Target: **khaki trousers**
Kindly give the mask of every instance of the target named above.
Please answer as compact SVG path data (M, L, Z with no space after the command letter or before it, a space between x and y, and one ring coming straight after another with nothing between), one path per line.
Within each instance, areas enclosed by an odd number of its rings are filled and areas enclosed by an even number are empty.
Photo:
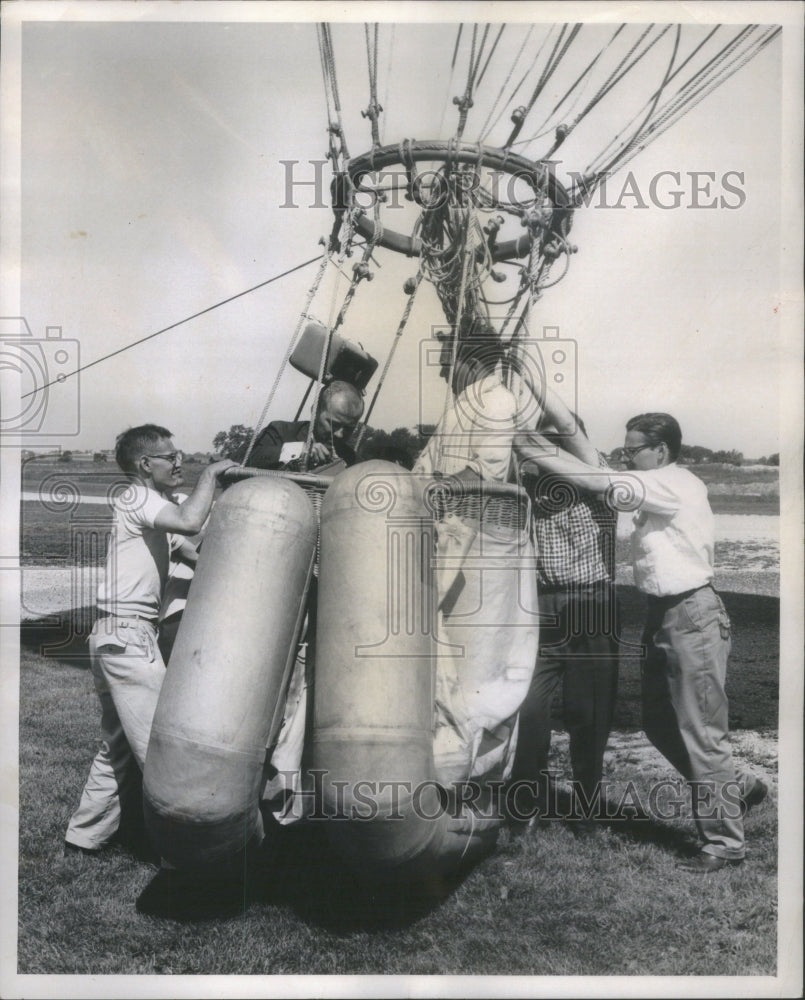
M643 640L647 650L642 667L643 726L650 741L686 779L692 792L692 810L704 852L726 859L742 859L745 853L744 836L740 797L754 785L754 777L734 769L728 734L728 702L725 690L727 662L731 644L729 619L720 597L709 585L672 598L649 598L648 615Z
M165 666L158 647L155 627L146 621L109 617L98 620L89 638L89 648L94 682L101 705L102 744L92 763L79 805L69 823L65 838L69 843L89 849L99 849L111 839L120 826L122 805L131 796L136 796L141 788L138 770L143 768L154 714L165 673Z

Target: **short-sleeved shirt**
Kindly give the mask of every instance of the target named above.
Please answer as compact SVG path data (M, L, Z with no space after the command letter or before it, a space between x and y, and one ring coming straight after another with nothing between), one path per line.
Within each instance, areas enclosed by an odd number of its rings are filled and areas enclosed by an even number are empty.
M714 522L705 484L688 470L673 463L657 469L630 472L637 480L638 493L635 499L639 504L634 516L631 548L635 582L639 590L653 596L672 596L706 585L713 580Z
M541 586L551 588L597 583L614 580L615 546L617 523L617 513L603 498L585 491L576 491L572 483L562 482L560 490L551 490L551 484L556 484L556 476L526 478L525 485L531 497L534 522L534 533L537 552L537 576ZM608 468L606 460L599 454L599 467Z
M507 482L512 460L512 444L516 428L517 401L513 394L492 374L474 382L456 398L443 416L425 448L414 465L414 473L428 475L437 472L453 476L469 466L485 481Z
M173 497L164 495L140 483L130 483L123 494L113 500L114 523L107 556L105 576L98 589L98 608L100 612L119 616L136 615L157 619L168 572L171 545L169 532L154 528L155 517L170 503L175 502Z

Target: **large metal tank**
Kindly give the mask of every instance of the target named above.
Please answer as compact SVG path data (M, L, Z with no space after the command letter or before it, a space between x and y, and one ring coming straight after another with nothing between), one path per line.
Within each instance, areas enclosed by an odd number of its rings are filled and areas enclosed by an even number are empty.
M277 476L248 479L229 488L215 504L154 718L144 772L144 800L147 829L162 856L180 868L225 860L262 837L259 795L266 746L273 740L281 722L285 692L293 661L316 551L317 523L311 503L302 488Z
M394 464L374 461L357 465L338 476L326 494L321 509L321 544L314 698L313 765L316 775L320 812L329 817L328 834L336 850L359 871L391 870L438 854L447 820L433 770L434 668L432 550L432 518L422 499L422 481Z

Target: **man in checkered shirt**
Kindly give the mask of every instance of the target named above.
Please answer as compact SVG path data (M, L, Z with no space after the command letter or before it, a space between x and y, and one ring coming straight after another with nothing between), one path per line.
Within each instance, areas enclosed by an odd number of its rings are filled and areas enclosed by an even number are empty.
M544 808L548 789L547 768L551 737L552 706L561 681L564 723L569 734L574 787L573 830L584 837L598 831L595 819L605 750L613 718L618 672L614 560L617 514L602 498L576 487L571 481L541 472L524 479L533 504L540 614L540 642L536 668L527 697L520 710L520 731L511 781L537 782L539 804ZM552 392L545 401L545 418L554 429L542 430L543 436L587 463L607 468L606 462L587 439L583 425Z

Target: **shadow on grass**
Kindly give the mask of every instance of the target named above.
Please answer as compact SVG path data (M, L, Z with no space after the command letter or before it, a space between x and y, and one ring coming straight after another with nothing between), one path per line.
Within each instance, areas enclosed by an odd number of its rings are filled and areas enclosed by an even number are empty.
M301 921L336 934L375 933L408 927L440 906L471 872L473 864L447 877L437 874L425 879L389 878L383 880L352 871L330 847L324 822L285 827L271 826L262 846L250 858L228 865L228 872L158 871L137 901L138 912L183 923L244 916L251 907L267 906L289 908Z
M697 852L696 840L683 830L663 823L646 811L638 801L630 797L628 802L618 803L616 807L612 802L602 803L598 812L592 813L600 830L608 829L612 834L632 842L653 845L682 856L689 856ZM538 823L561 823L578 835L587 837L590 833L590 823L580 824L569 818L573 815L576 803L569 787L553 786L550 795L551 806L550 815L541 817Z
M435 872L424 878L380 876L352 871L328 843L326 823L311 822L297 827L270 828L264 848L265 861L262 889L264 902L289 907L304 921L335 933L372 932L406 927L438 908L471 872L474 864L447 876Z
M31 652L57 663L89 669L90 665L87 643L87 638L97 618L97 609L93 606L88 606L57 613L50 617L35 619L22 622L20 628L20 639L21 649Z

